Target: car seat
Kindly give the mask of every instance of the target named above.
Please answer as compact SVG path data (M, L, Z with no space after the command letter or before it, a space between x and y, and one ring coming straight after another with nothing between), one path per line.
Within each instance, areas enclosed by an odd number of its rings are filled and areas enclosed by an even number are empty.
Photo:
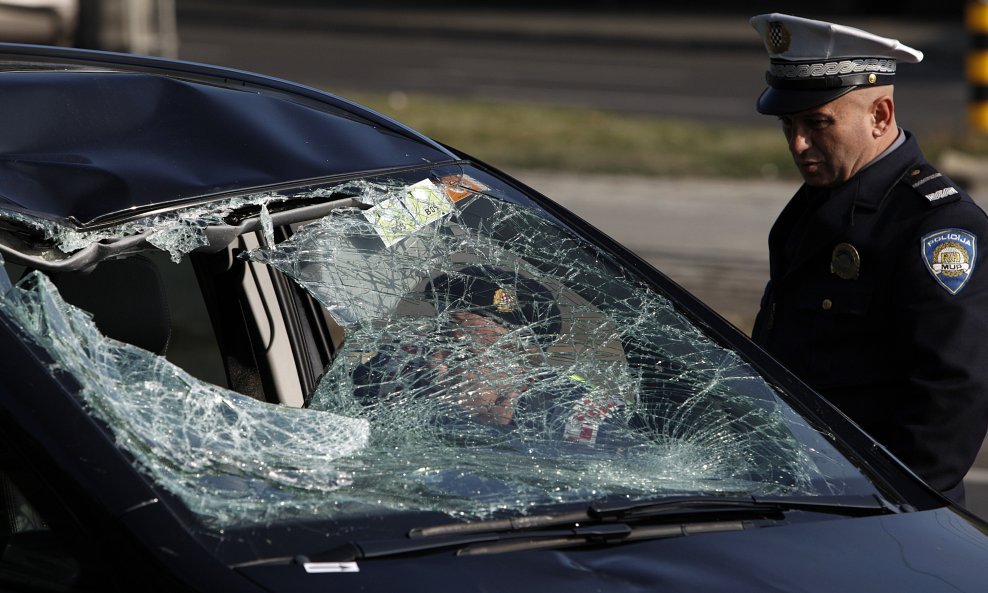
M64 300L92 314L95 325L103 335L161 355L165 354L171 335L171 318L163 283L157 266L145 256L138 255L130 257L103 261L90 271L74 271L48 274Z

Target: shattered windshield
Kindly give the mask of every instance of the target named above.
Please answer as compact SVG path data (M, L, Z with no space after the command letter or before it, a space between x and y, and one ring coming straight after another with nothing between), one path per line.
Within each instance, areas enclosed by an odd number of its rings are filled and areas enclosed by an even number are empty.
M528 513L551 505L608 499L637 500L683 494L832 495L871 493L871 486L830 443L806 423L736 351L712 340L634 272L510 187L478 169L448 169L358 180L316 190L350 196L352 201L319 219L293 226L291 236L277 243L266 209L262 208L261 246L242 254L245 259L275 268L309 292L345 331L345 339L301 408L260 402L193 378L159 356L101 336L87 317L66 304L44 276L34 273L8 292L1 308L78 381L85 406L106 425L142 472L214 528L388 513L433 511L460 518L484 518L500 512Z

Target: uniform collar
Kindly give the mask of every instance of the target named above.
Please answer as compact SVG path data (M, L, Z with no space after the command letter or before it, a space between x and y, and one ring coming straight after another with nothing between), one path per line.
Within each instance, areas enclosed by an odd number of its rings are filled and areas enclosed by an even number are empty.
M787 229L790 234L801 212L812 207L812 221L801 230L804 234L785 269L776 268L782 261L773 261L773 274L787 275L799 267L820 249L832 249L838 242L849 241L853 244L866 241L872 219L871 215L879 211L889 193L906 171L922 160L922 154L913 135L905 130L900 130L901 144L891 147L845 183L831 188L810 187L804 184L788 207L784 210L770 235L770 244L774 245L776 258L780 257L785 237L777 232L781 229Z
M859 174L884 158L890 154L905 143L906 139L906 132L901 128L897 128L897 136L893 143L874 159L862 168Z
M900 135L891 146L847 182L833 189L832 196L849 191L854 192L851 223L853 226L853 215L859 211L878 211L884 200L901 177L908 169L924 158L914 136L906 130L900 128Z

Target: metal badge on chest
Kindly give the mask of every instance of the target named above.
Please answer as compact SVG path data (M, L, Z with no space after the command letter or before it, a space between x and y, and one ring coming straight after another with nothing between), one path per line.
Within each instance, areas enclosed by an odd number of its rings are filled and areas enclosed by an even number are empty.
M840 243L833 249L830 267L830 272L845 280L854 280L859 277L861 261L860 254L854 246L848 243Z

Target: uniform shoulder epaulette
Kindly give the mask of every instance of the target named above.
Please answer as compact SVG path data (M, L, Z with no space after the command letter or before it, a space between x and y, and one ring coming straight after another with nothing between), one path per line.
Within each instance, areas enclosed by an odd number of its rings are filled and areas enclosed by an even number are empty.
M959 186L948 177L939 172L931 164L924 163L908 170L902 180L909 185L932 206L936 206L962 199L963 192Z

